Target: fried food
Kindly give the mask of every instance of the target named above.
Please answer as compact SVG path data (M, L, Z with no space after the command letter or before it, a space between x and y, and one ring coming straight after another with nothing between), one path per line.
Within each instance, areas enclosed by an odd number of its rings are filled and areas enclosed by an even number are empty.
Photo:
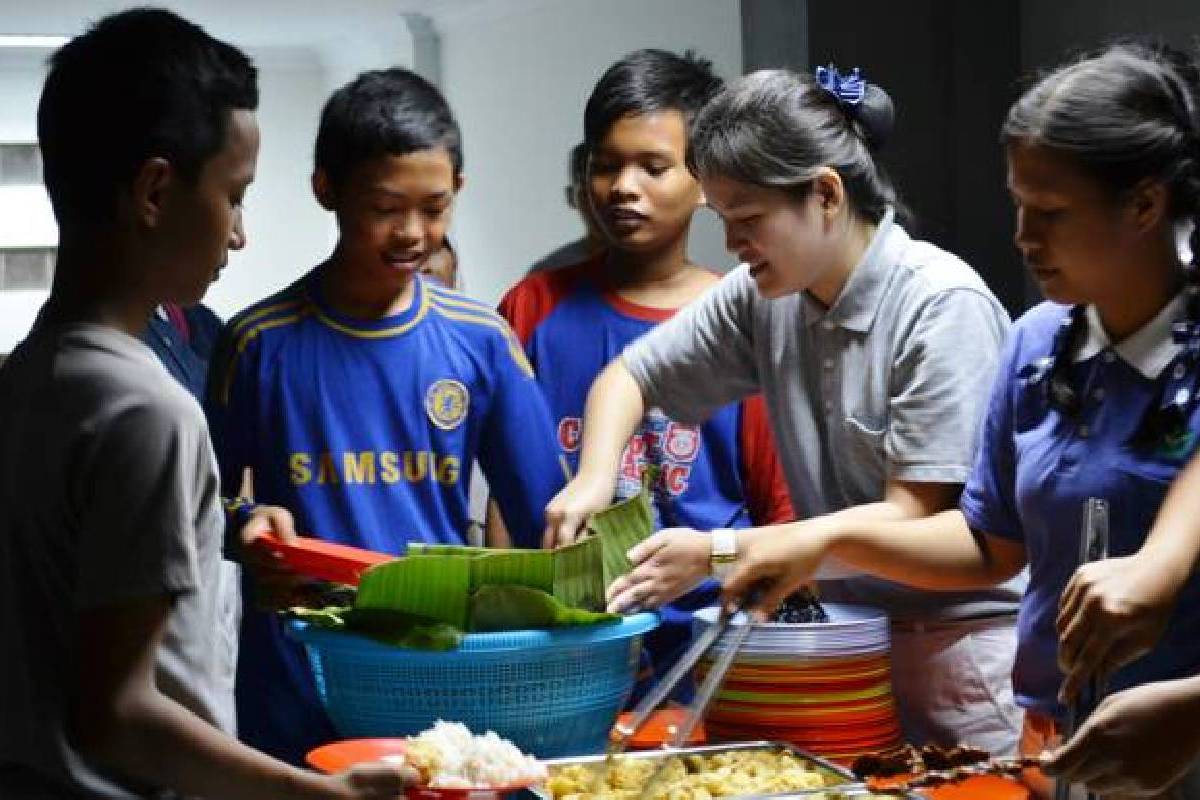
M669 756L662 774L655 779L646 800L710 800L714 798L766 794L825 787L825 778L812 764L789 752L781 750L732 750L723 752ZM547 786L555 800L638 800L644 785L661 762L657 758L620 758L607 769L604 764L571 765L552 770Z

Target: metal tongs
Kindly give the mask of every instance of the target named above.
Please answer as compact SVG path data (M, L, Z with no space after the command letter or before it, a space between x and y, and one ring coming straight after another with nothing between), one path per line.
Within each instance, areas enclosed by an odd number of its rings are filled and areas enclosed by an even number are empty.
M671 749L684 746L702 717L739 650L751 631L753 624L743 611L757 599L757 593L753 599L749 598L738 603L733 608L723 610L716 624L711 626L696 638L680 659L663 678L635 707L626 722L616 724L612 729L608 754L615 755L622 753L633 735L642 727L653 712L689 673L698 661L730 627L735 617L742 615L745 623L736 627L723 650L699 687L681 723L676 728L670 740L665 745Z
M1109 518L1107 501L1099 498L1088 498L1084 504L1079 545L1079 565L1107 558L1109 545ZM1070 740L1078 727L1101 700L1104 690L1096 678L1091 678L1081 690L1079 696L1067 709L1067 715L1062 728L1062 739L1064 743ZM1061 780L1055 780L1055 800L1068 800L1070 793L1070 784ZM1089 799L1096 796L1092 793L1088 793Z
M611 731L603 769L597 776L598 782L604 782L614 759L625 751L631 738L642 727L653 712L688 674L710 647L732 627L734 628L723 649L698 689L681 722L676 727L669 741L664 743L665 750L678 749L685 746L696 726L702 718L716 691L752 629L753 622L744 610L753 606L761 597L761 591L755 590L731 607L723 609L716 623L699 635L671 669L634 708L626 722L618 722ZM642 786L640 797L646 798L667 764L664 759ZM741 616L741 625L732 626L734 619Z

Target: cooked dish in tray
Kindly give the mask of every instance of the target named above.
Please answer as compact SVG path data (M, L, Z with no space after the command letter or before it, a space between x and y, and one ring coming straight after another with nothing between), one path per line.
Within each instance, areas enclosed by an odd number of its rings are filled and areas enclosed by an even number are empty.
M827 786L826 775L816 765L791 752L774 749L756 749L684 754L665 756L667 763L661 774L655 776L645 800L708 800L712 798L767 794L817 788ZM600 762L552 767L547 788L555 800L636 800L641 794L642 788L661 762L659 758L619 758L610 763Z

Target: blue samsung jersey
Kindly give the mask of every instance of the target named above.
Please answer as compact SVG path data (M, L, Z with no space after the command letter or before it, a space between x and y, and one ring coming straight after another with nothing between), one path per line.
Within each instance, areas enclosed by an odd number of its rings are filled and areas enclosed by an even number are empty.
M400 555L409 541L463 543L468 523L468 484L473 462L478 459L516 545L539 546L545 505L564 484L565 476L546 405L521 347L504 321L485 305L417 278L411 308L390 318L367 321L348 318L329 307L320 296L318 268L283 292L242 312L227 325L214 360L209 389L210 419L226 496L237 495L245 467L252 468L255 501L289 508L301 534ZM243 629L238 685L240 731L246 742L298 764L307 749L336 736L320 708L301 648L286 640L274 616L254 611L249 603Z
M1047 303L1033 309L1014 325L985 422L977 464L962 496L961 507L971 528L1025 543L1031 575L1018 618L1019 646L1012 680L1018 703L1049 715L1062 715L1056 696L1063 677L1058 668L1055 623L1060 595L1077 567L1082 511L1086 499L1094 497L1109 501L1110 557L1131 555L1141 548L1173 479L1195 451L1200 427L1200 409L1193 403L1182 419L1180 429L1146 436L1147 413L1184 388L1193 398L1200 384L1196 366L1180 355L1149 376L1110 347L1080 353L1067 368L1067 378L1080 396L1080 409L1072 414L1050 404L1043 359L1051 354L1054 338L1068 312L1065 307ZM1192 675L1200 669L1200 578L1194 576L1185 584L1163 637L1153 651L1113 675L1110 692L1149 682ZM1170 320L1160 314L1158 348L1168 347Z

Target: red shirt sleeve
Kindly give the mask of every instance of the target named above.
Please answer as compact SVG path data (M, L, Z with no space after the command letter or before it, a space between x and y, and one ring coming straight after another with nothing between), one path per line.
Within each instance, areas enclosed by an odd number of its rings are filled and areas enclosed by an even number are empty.
M508 323L524 346L528 346L529 340L538 326L546 319L560 302L573 292L578 282L591 266L591 261L579 265L549 272L535 273L524 278L505 294L498 307L498 312Z
M756 525L766 525L793 521L798 517L793 507L769 422L765 402L761 395L755 395L743 400L740 436L741 454L744 482L747 493L747 505L752 522Z
M544 302L542 287L526 279L509 290L502 299L497 312L507 321L523 346L527 346L533 331L549 312L548 304Z

